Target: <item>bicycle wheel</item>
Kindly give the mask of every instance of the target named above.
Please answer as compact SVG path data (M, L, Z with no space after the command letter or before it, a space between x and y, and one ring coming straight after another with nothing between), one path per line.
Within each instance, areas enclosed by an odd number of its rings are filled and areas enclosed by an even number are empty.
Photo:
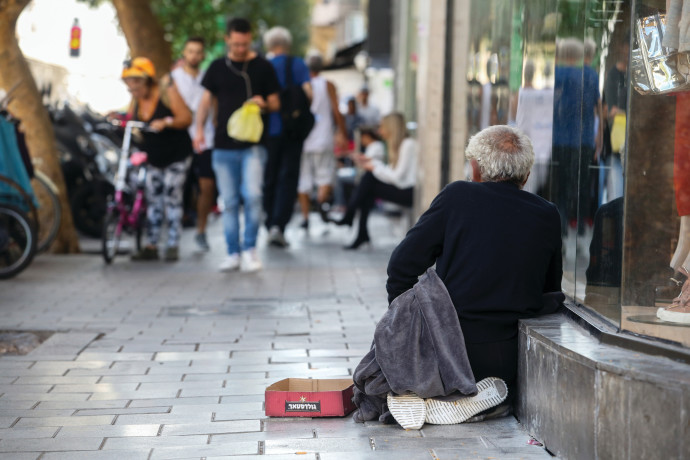
M120 212L114 208L110 208L107 212L103 220L102 243L102 253L105 263L110 264L113 260L118 252L123 229L120 226Z
M36 169L35 176L31 182L34 193L39 203L38 214L39 223L37 241L37 252L39 253L48 249L57 235L60 226L61 218L61 206L57 195L58 191L53 182L44 174Z
M16 182L10 178L1 174L0 175L0 183L5 184L15 191L8 193L0 194L0 204L13 206L25 213L30 220L33 230L36 231L39 225L38 212L36 206L35 208L33 197L28 193Z
M36 236L34 227L26 214L20 209L11 205L0 205L0 279L5 279L13 277L22 271L31 263L36 251Z

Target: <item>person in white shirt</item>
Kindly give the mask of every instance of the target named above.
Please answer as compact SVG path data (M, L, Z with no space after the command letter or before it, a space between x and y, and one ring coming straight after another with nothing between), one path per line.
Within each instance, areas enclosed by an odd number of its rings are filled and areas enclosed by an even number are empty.
M363 87L360 91L358 95L357 114L361 120L361 124L369 126L377 126L380 122L381 118L379 109L369 103L369 90L367 87Z
M359 224L358 233L355 241L343 249L353 250L370 241L367 226L369 213L377 198L407 207L411 207L413 203L413 192L416 181L418 148L416 141L406 136L405 121L403 115L398 113L393 113L383 117L379 130L380 134L386 144L388 155L388 163L362 155L357 157L356 162L362 169L366 171L348 203L347 210L343 218L334 222L339 225L352 225L355 215L359 210Z
M214 131L213 116L209 116L204 126L205 134L207 141L206 148L202 151L195 152L192 165L194 173L198 179L199 193L197 201L197 232L195 236L195 242L201 250L206 251L210 249L207 240L205 231L207 222L207 218L214 204L216 195L215 184L215 176L211 164ZM205 57L205 40L200 37L191 37L186 40L182 52L182 65L172 70L171 75L185 103L192 112L194 120L188 129L191 137L195 136L196 112L205 89L200 85L205 73L199 68Z
M384 142L380 140L380 137L376 131L376 128L363 128L361 131L361 143L364 148L364 156L370 159L386 163L386 146Z
M347 149L347 139L345 123L344 119L338 108L338 97L335 85L322 76L323 60L319 55L313 55L308 58L307 64L311 75L311 87L312 93L311 110L315 118L315 123L310 133L303 143L303 147L298 184L298 198L303 218L301 228L308 229L309 225L309 213L311 206L311 194L315 185L317 189L317 199L319 212L323 220L327 221L326 210L329 206L332 193L332 187L336 170L336 162L334 151L336 144L342 149Z

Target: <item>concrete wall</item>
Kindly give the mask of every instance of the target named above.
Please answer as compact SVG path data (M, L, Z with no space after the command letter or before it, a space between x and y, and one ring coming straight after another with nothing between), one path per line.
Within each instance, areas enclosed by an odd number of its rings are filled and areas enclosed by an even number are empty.
M560 459L615 460L637 459L644 460L690 459L690 366L669 359L602 344L561 315L522 321L520 327L520 339L517 415L531 435L543 442L546 448Z
M444 76L443 71L445 60L446 8L447 0L430 0L420 3L420 8L428 8L423 16L428 17L420 58L417 93L418 107L419 172L415 199L416 211L424 211L441 189L441 153L443 117L444 85Z

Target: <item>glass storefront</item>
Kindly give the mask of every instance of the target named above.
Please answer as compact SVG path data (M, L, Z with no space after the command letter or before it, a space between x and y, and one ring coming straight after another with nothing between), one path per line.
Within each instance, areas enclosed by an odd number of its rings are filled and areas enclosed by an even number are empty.
M690 323L690 309L663 310L678 297L687 277L682 266L690 267L690 82L690 54L677 52L665 41L678 36L682 0L668 0L672 9L677 6L678 14L666 10L667 0L487 0L471 2L471 27L468 54L467 128L469 136L493 124L513 124L527 133L533 141L536 161L525 189L556 203L561 214L564 262L563 288L568 296L626 331L690 346Z

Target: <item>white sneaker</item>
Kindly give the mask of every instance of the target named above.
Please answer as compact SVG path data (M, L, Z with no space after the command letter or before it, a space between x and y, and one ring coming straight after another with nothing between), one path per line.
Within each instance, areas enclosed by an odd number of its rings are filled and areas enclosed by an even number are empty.
M406 430L417 430L421 429L425 422L426 416L426 409L425 400L414 394L397 395L387 394L387 403L389 411L396 421Z
M254 272L262 269L262 264L259 258L255 248L254 248L241 252L242 267L242 271L247 272Z
M456 424L464 422L479 413L483 411L497 406L507 399L508 391L505 382L501 379L493 377L489 377L477 382L478 393L474 396L463 397L455 401L443 401L435 400L430 398L425 400L426 408L426 413L425 422L432 424Z
M227 256L220 265L219 268L220 271L225 272L236 270L240 268L240 258L239 254L235 253Z

